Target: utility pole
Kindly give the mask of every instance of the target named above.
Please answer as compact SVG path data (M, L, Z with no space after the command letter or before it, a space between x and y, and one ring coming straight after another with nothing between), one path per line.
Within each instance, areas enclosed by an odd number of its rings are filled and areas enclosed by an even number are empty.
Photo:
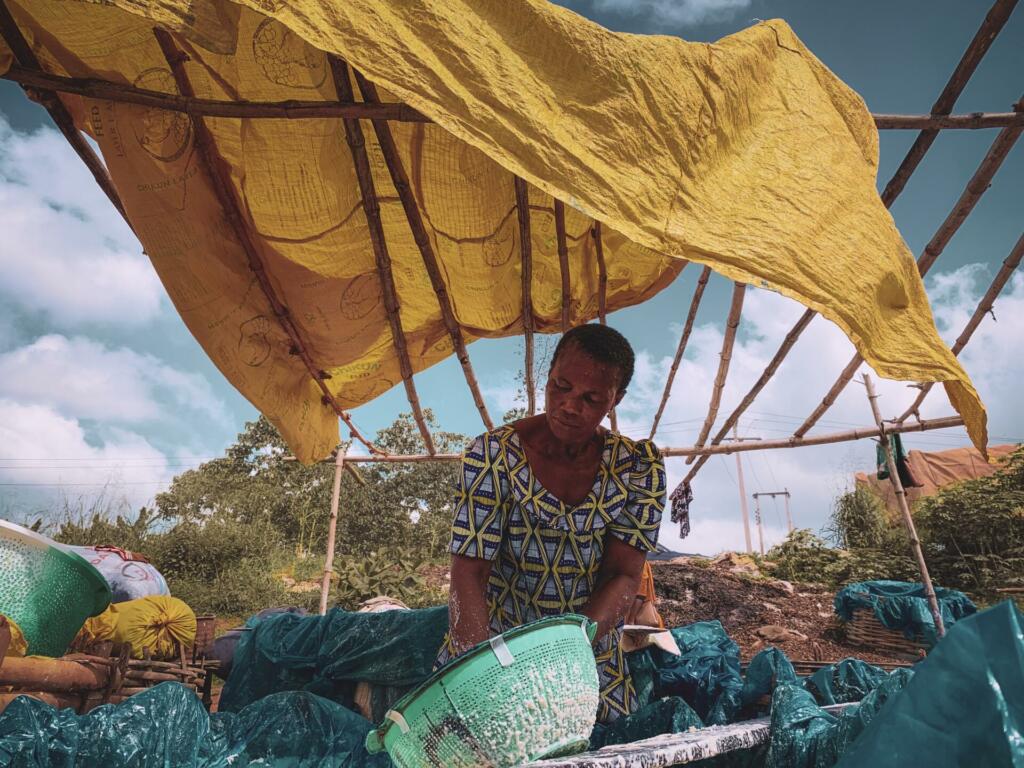
M789 503L790 493L787 488L781 491L763 492L759 492L752 494L755 501L755 514L759 532L759 538L761 553L764 556L763 531L763 523L760 508L760 497L765 496L774 498L780 496L784 497L788 528L789 532L793 531L792 519L790 513Z
M737 466L738 485L740 497L742 519L744 530L746 552L750 553L753 551L752 546L751 534L747 501L740 453L735 454ZM723 442L727 441L740 442L754 440L758 440L761 438L743 437L738 437L738 424L733 427L733 438L723 438Z

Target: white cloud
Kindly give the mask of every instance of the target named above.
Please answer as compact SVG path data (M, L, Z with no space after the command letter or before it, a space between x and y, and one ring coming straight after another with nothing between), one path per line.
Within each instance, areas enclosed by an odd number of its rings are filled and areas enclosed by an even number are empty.
M111 349L91 339L58 335L47 335L26 346L0 354L0 396L22 404L42 405L71 418L90 419L117 424L130 424L179 420L188 412L216 423L227 424L225 407L201 375L176 370L152 355L138 353L125 347Z
M676 25L689 25L730 20L739 12L751 5L751 0L595 0L593 7L595 12L602 13L610 12L628 16L648 18L661 24Z
M776 375L740 421L740 434L772 439L789 436L824 395L853 353L853 346L835 326L819 317L812 321ZM869 440L852 443L742 454L747 493L788 488L792 493L792 509L795 525L819 530L827 522L833 498L851 483L853 472L871 469L875 447ZM1024 436L1024 409L1020 409L1020 382L1024 377L1024 360L1020 346L1024 333L1024 275L1017 274L994 305L997 322L986 318L960 357L987 407L993 444ZM661 541L672 549L710 553L742 544L735 457L715 457L705 465L693 483L694 502L691 508L693 534L681 542L667 514ZM796 303L769 291L751 290L746 299L740 337L736 345L718 419L720 425L764 369L783 337L804 309ZM720 351L722 335L720 321L695 328L657 436L658 445L686 446L694 443L706 412ZM936 320L948 344L958 336L992 277L989 268L976 265L933 276L927 284ZM672 359L639 354L635 382L618 413L624 434L646 437ZM832 432L873 423L863 386L852 381L813 432ZM884 417L900 415L917 392L904 383L875 378ZM904 441L908 448L937 450L969 444L963 429L906 435ZM936 386L922 407L922 417L929 418L954 413L941 386ZM679 482L687 470L681 459L668 462L670 487ZM772 516L766 547L782 538L782 524ZM775 506L767 498L761 505L774 517ZM678 326L668 332L678 340Z
M140 435L121 429L109 429L101 442L90 441L79 423L44 405L19 403L0 398L0 486L0 496L8 505L7 514L19 507L45 511L55 510L63 500L86 499L85 509L100 496L113 503L115 512L136 511L169 482L172 474L165 456Z
M15 131L0 117L0 266L0 298L31 313L40 312L52 323L64 328L85 322L142 325L154 318L160 310L163 289L137 240L97 186L90 174L60 134L48 127L27 135Z

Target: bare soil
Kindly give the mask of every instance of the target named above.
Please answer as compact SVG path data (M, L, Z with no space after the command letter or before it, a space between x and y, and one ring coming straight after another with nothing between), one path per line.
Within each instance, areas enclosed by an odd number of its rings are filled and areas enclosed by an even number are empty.
M710 560L703 558L680 558L666 562L652 562L657 598L657 607L667 626L673 627L700 621L718 619L731 637L741 647L741 657L745 662L768 644L781 648L791 660L816 661L836 661L852 656L873 663L907 661L897 657L844 643L840 627L832 607L833 591L822 586L777 581L762 575L753 564L741 556L731 555ZM779 637L778 627L798 633L785 639L767 641L756 632Z

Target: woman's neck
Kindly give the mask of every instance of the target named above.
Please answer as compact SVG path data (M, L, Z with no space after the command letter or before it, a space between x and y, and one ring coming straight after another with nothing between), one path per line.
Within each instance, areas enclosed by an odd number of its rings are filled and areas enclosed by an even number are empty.
M515 426L521 438L526 440L532 446L547 458L558 461L573 462L586 455L593 445L600 432L599 430L585 440L578 442L567 442L560 439L552 432L547 422L545 414L538 415L520 420Z

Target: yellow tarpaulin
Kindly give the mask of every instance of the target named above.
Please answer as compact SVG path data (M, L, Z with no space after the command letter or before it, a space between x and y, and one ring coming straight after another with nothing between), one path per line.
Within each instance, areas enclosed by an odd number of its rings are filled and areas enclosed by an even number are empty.
M8 3L47 70L175 93L177 88L151 29L155 23L173 31L188 57L185 68L199 97L260 101L337 99L326 51L338 55L382 88L381 99L406 101L435 123L391 125L460 323L470 339L521 333L521 277L513 173L530 182L535 323L542 332L558 330L562 295L551 199L567 203L573 321L596 316L597 274L590 221L604 223L609 310L643 301L671 282L686 260L707 264L729 278L780 291L837 322L880 376L903 380L942 381L977 446L986 445L985 411L965 372L939 338L914 260L876 193L877 133L862 100L819 62L781 21L764 22L713 44L614 33L543 0L248 0L109 0L103 4L49 0L17 0ZM137 233L186 324L227 378L278 426L303 460L325 456L338 443L337 421L276 319L216 198L195 146L195 130L184 114L65 96L78 124L96 139ZM331 391L349 408L366 402L401 381L349 148L340 119L208 119L217 153L229 169L248 233ZM434 294L371 130L365 133L413 366L420 371L452 353Z

